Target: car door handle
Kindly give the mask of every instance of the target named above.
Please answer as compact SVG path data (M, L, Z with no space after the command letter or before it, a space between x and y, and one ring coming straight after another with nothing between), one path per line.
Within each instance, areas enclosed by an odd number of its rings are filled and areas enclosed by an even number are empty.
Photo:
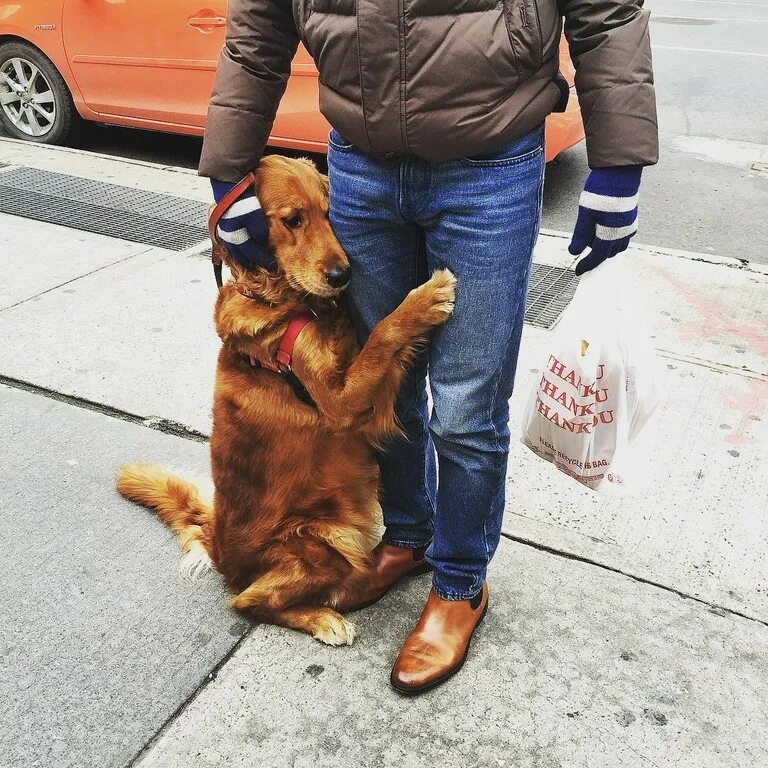
M226 18L207 10L201 10L196 14L188 18L188 25L204 33L208 33L219 27L226 26Z

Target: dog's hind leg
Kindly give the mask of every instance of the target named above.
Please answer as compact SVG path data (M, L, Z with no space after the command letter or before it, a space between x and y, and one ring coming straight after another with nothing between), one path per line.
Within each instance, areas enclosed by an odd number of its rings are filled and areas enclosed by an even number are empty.
M123 466L117 476L117 490L124 497L156 511L158 516L179 538L183 556L179 564L179 574L188 581L202 577L213 568L203 527L213 516L211 504L201 498L197 487L192 482L174 475L157 465L141 463Z
M357 631L355 626L336 611L327 607L296 606L280 611L266 612L259 617L272 624L298 630L311 635L315 639L332 646L351 645L355 639Z
M291 604L300 601L305 593L303 586L310 577L302 563L297 559L259 577L244 590L231 599L230 604L234 609L247 613L258 620L302 631L329 645L351 645L356 635L356 627L336 611L328 607Z
M178 572L180 577L187 581L195 581L207 575L214 568L206 543L206 537L202 527L198 525L193 525L185 528L179 535L179 541L183 554L178 566Z

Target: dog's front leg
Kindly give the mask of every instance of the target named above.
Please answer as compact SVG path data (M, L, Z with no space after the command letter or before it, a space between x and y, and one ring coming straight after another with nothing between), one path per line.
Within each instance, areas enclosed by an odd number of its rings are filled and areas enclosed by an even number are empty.
M453 309L457 279L447 270L443 269L435 272L428 282L411 291L400 306L375 326L360 352L343 376L329 376L327 357L322 354L323 342L319 336L314 336L310 325L298 339L294 361L298 376L311 395L322 414L339 427L348 427L358 423L364 414L372 414L377 426L373 431L396 432L394 413L395 398L408 365L425 342L430 331L447 320Z

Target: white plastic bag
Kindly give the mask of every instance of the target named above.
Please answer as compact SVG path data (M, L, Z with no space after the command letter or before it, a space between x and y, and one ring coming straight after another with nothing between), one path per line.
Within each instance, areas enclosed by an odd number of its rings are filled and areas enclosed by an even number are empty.
M562 471L592 489L621 491L637 486L647 470L652 438L649 422L659 403L663 378L659 361L650 343L635 296L625 275L621 257L614 257L584 275L549 344L545 363L539 372L523 422L522 442Z

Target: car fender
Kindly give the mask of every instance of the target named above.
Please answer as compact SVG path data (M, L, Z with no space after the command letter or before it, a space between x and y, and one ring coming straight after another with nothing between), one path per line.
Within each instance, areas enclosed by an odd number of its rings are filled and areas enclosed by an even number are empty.
M48 57L60 73L71 93L75 107L84 119L97 120L99 115L87 107L73 75L64 47L62 29L63 3L59 0L36 0L35 4L9 3L0 2L0 42L4 38L14 38L31 44Z

